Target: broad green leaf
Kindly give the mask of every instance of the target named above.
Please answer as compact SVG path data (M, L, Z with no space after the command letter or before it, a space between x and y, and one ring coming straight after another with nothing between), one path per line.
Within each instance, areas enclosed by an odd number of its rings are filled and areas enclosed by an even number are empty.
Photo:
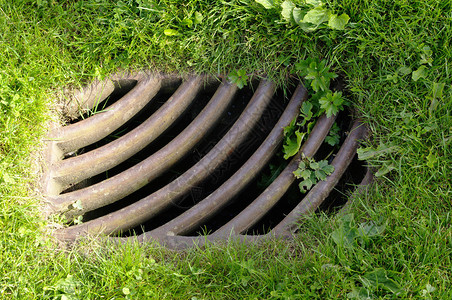
M349 248L355 246L355 238L359 236L358 231L356 227L352 226L351 222L342 222L340 226L335 230L332 232L331 236L334 242L340 247L345 247Z
M304 170L306 167L306 165L304 161L300 161L299 166L298 164L298 169Z
M388 164L384 164L375 174L376 177L380 177L386 174L395 169L395 168L392 164L386 165Z
M339 111L339 110L343 108L342 105L343 101L341 92L337 92L331 93L331 91L328 91L326 95L319 99L319 103L321 104L321 108L325 110L327 117L331 117L332 115L336 115Z
M404 76L409 74L413 71L412 70L410 67L402 66L401 68L400 66L397 70L397 72Z
M310 121L313 116L312 110L313 106L311 102L303 102L303 103L300 109L300 114L303 118L302 122L298 125L303 126L309 121Z
M301 25L303 21L304 16L305 16L307 11L297 7L296 6L293 10L293 18L296 24Z
M292 14L295 7L296 7L294 3L291 1L285 0L281 5L282 9L281 14L284 19L288 22L291 22L293 17L293 14Z
M311 5L315 7L322 6L324 5L323 1L319 0L306 0L306 4Z
M421 78L425 78L427 74L426 69L427 68L423 65L422 65L415 71L413 71L412 75L412 79L415 81L417 81Z
M312 187L314 183L311 179L306 179L299 183L299 188L302 193L304 193Z
M306 133L300 133L299 131L295 131L295 137L290 138L286 140L286 144L283 147L284 155L284 159L287 159L293 156L298 153L299 149L300 149L302 140L303 140Z
M175 36L179 35L179 32L177 30L171 29L165 29L164 32L165 35L168 36Z
M319 168L320 166L318 162L314 161L311 161L310 164L310 168L314 170L320 169Z
M245 86L247 85L248 76L247 75L245 70L233 70L228 76L229 81L237 85L238 88L241 89Z
M309 72L309 68L310 64L315 60L312 58L307 58L306 60L302 60L296 63L295 62L295 67L300 76L305 77Z
M201 24L204 18L205 17L201 14L203 13L197 12L195 12L194 17L194 23L195 25L200 24Z
M441 98L442 96L443 90L445 86L445 83L441 83L433 82L433 89L432 87L433 93L433 98Z
M186 26L190 28L193 26L193 20L190 18L187 18L183 19L180 23L180 25L182 25Z
M311 102L305 101L302 105L300 109L300 112L303 117L307 118L308 122L311 119L313 114L312 113L313 104Z
M350 18L349 17L347 14L343 14L339 16L335 14L331 14L329 17L328 22L328 27L330 27L332 29L340 30L344 30L346 25L349 21Z
M312 171L307 169L298 169L293 172L294 176L298 179L302 178L306 180L306 179L310 179Z
M333 173L335 169L333 165L328 165L322 168L322 170L328 175L332 174Z
M373 271L365 274L361 277L361 280L365 286L367 286L371 287L375 289L379 287L383 288L395 294L396 294L402 291L402 290L399 284L392 279L388 277L386 270L382 268L378 268Z
M269 9L274 8L274 4L272 0L254 0L258 3L262 5L267 9Z
M324 181L325 180L327 175L326 174L323 170L319 169L317 170L315 170L315 174L316 178L322 181Z
M370 221L370 222L361 223L359 226L358 231L360 235L361 236L370 237L377 236L381 235L384 231L386 227L385 223L379 226L374 223L375 222Z
M286 137L291 135L295 130L295 126L297 118L298 117L295 117L288 126L287 126L283 128L283 133L285 137L286 135Z
M375 149L371 147L363 148L361 147L357 149L358 157L359 160L367 160L372 158L376 158L388 153L390 153L398 151L400 149L396 146L388 146L383 143L382 143Z
M357 287L359 288L354 287L351 292L347 294L347 298L349 299L368 300L374 299L370 291L363 287Z
M330 13L330 10L322 7L317 7L308 11L306 14L303 19L303 23L311 23L318 26L319 25L324 22L328 21Z

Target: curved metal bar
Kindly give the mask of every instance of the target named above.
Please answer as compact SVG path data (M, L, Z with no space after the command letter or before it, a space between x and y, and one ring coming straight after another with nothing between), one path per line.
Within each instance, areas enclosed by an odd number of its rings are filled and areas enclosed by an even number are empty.
M207 105L185 130L182 131L176 138L152 155L138 164L115 176L94 185L72 192L53 197L48 197L51 201L50 205L54 212L61 212L66 213L68 217L73 217L112 203L130 194L144 186L161 174L185 155L209 131L220 118L231 102L237 90L236 85L232 85L228 83L223 83L218 89L215 94ZM82 209L77 209L72 206L77 201L81 202Z
M227 239L216 237L211 235L203 236L159 236L157 237L148 235L144 233L138 236L122 237L116 237L106 236L104 241L108 243L112 243L116 245L120 245L140 243L145 244L152 244L156 243L168 249L178 251L193 247L197 247L201 248L211 244L222 242L228 243L232 242L249 243L258 243L265 240L262 236L242 235L230 235Z
M70 152L88 145L100 140L118 128L131 118L147 104L164 85L171 84L175 79L171 77L150 76L139 80L136 86L128 93L118 101L112 105L105 111L77 123L62 127L51 135L50 139L58 140L57 145L63 152Z
M275 90L275 84L263 79L248 105L233 126L208 154L203 157L199 162L174 181L152 194L122 209L86 223L66 228L56 232L56 236L63 240L73 240L83 234L109 234L132 228L151 218L163 210L176 201L182 195L203 179L226 159L230 153L234 151L246 137L261 116L266 107L270 101Z
M80 112L93 109L97 105L101 103L113 92L116 87L120 87L124 84L129 85L134 84L148 75L143 71L131 73L125 72L116 73L101 81L97 80L88 86L75 91L67 91L68 96L69 98L64 107L64 115L69 117L76 118L80 116Z
M353 126L350 132L333 161L332 164L335 168L333 173L327 177L326 181L321 181L316 184L303 199L270 233L274 235L288 235L295 231L297 227L296 222L300 217L302 215L313 211L324 201L331 191L336 185L351 162L359 145L359 140L364 138L367 133L366 127L360 121L356 121Z
M62 185L61 190L65 189L69 183L76 183L105 171L121 163L141 150L150 143L169 127L185 110L192 102L195 97L204 84L204 76L196 76L183 83L174 94L167 100L165 104L144 122L130 132L106 145L81 155L66 159L54 165L53 174L53 179Z
M328 134L331 127L336 117L327 118L324 114L317 122L308 139L298 153L281 173L264 191L264 192L234 218L212 234L216 236L227 236L233 233L239 234L250 228L260 220L279 200L286 192L295 179L293 173L298 167L302 153L308 157L313 157Z
M204 221L212 217L221 209L252 180L255 176L265 165L274 154L279 147L283 136L283 128L288 125L298 115L301 104L307 97L307 90L300 84L296 90L285 110L271 132L263 143L241 168L216 190L213 193L179 216L158 228L146 233L146 236L160 236L185 234L197 228Z
M346 214L349 210L351 205L356 198L357 197L361 194L366 192L368 190L369 186L373 181L374 180L374 176L372 171L370 167L367 166L366 169L367 169L365 175L362 180L357 186L343 207L337 213L337 215L342 215Z

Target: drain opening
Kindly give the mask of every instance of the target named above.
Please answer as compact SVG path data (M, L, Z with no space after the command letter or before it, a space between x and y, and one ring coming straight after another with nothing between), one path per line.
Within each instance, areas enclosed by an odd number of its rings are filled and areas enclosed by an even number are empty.
M286 222L306 206L291 172L296 159L288 163L280 157L282 130L297 114L302 101L306 100L306 90L301 86L285 91L275 91L275 85L268 81L255 82L250 89L238 90L236 86L202 77L193 77L182 81L176 78L143 76L137 80L125 80L124 90L117 84L114 91L106 97L104 111L69 125L53 134L58 137L48 149L58 148L63 150L50 156L50 167L44 183L49 204L47 210L53 213L62 213L74 220L74 224L56 233L62 239L73 240L82 235L103 233L126 237L133 235L148 236L162 241L171 236L192 238L208 232L213 238L224 237L234 230L236 234L264 236L270 231L278 233ZM322 116L302 150L309 156L322 159L329 153L332 160L335 155L346 157L348 152L356 152L356 140L364 137L365 131L357 122L351 130L352 121L346 112L336 118L342 133L340 154L322 141L335 120ZM355 158L339 181L326 200L317 197L316 209L329 209L342 204L349 192L365 173L365 169ZM85 130L90 137L86 138L82 130L92 124L105 127L105 123L114 124L100 135ZM78 135L83 141L83 147L75 149L77 156L70 157L66 154L82 144L73 137ZM138 101L141 107L130 114L123 111ZM281 169L281 174L269 174L269 164ZM271 175L275 175L275 182L262 183ZM80 126L82 133L78 133L75 126ZM76 163L91 169L86 171ZM122 119L111 123L111 118ZM345 139L347 130L352 133ZM109 154L108 149L119 156Z

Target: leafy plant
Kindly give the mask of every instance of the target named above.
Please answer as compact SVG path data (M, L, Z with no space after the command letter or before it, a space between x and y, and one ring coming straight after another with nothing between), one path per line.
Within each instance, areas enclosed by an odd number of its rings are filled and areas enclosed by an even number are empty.
M332 10L326 7L326 3L320 0L306 0L304 5L301 7L296 6L292 1L287 0L282 2L280 6L277 6L273 0L254 0L266 9L280 10L280 13L282 17L286 22L298 25L304 32L312 32L318 29L325 28L336 30L344 30L350 19L348 15L344 13L340 15L334 14Z
M298 153L302 142L307 135L309 135L316 122L316 118L325 113L330 117L336 114L343 109L348 103L342 96L342 92L332 92L329 88L331 79L336 78L336 74L330 71L326 60L321 61L317 58L309 58L295 64L295 68L299 76L307 80L315 93L309 100L304 102L301 106L298 118L301 120L297 123L295 119L284 130L285 139L283 149L285 160ZM326 140L329 144L334 145L339 142L339 136L337 133L339 129L337 125Z
M344 108L344 104L345 100L342 97L342 92L336 92L332 93L331 91L328 91L324 96L319 99L319 104L320 102L321 107L325 112L328 118L332 116L332 115L336 115L338 112Z
M315 92L324 91L329 90L330 80L337 77L336 73L329 72L329 68L326 60L319 61L319 58L309 58L299 62L295 64L295 68L299 75L304 78L311 81L311 86Z
M325 142L332 146L338 145L340 140L340 136L339 133L340 129L336 122L335 122L330 130L329 134L328 135L325 139Z
M233 83L237 85L239 89L241 89L245 86L247 85L248 76L247 75L245 70L239 69L241 70L234 70L229 74L228 79Z
M306 137L306 132L303 133L298 130L293 131L293 133L294 134L286 135L284 146L283 144L284 159L287 159L297 154L301 146L302 140L303 142L305 135ZM292 128L294 128L296 124L294 124ZM293 123L296 120L294 119Z
M300 179L301 178L304 180L299 183L300 192L304 193L308 190L320 180L325 180L327 176L331 174L334 170L334 166L327 164L329 163L325 160L318 161L318 162L311 158L305 157L299 164L298 169L293 172L296 178Z

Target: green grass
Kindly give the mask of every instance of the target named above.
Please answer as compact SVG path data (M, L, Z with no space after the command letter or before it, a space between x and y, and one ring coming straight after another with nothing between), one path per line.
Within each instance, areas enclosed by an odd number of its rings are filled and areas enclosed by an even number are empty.
M306 34L298 26L285 24L277 11L267 10L252 0L209 1L205 0L121 1L88 0L84 1L0 1L0 160L0 297L8 299L94 299L128 298L133 299L253 299L335 299L354 298L452 299L450 290L452 271L451 186L452 94L450 74L452 70L452 4L446 0L381 1L359 0L329 1L329 6L339 13L347 13L351 19L345 31L322 30ZM327 58L335 71L346 78L348 96L371 129L372 138L368 146L375 148L382 144L394 150L371 158L369 162L377 167L386 166L392 171L379 177L374 187L356 200L350 211L354 216L311 216L302 221L299 237L293 242L272 242L261 246L215 245L202 250L173 253L160 248L130 246L106 251L93 242L78 249L62 250L47 236L47 224L39 215L39 196L35 192L37 175L36 157L55 93L67 86L79 86L97 77L101 78L117 70L148 68L170 72L225 73L237 69L271 77L282 84L291 74L294 62L309 57ZM411 72L405 75L397 71L401 66L417 71L423 64L426 76L414 82ZM202 23L190 27L183 20L194 16L196 11L203 16ZM179 35L164 35L166 29L176 30ZM380 230L366 231L375 222ZM443 82L445 86L440 96L437 89ZM289 59L288 67L280 62Z

